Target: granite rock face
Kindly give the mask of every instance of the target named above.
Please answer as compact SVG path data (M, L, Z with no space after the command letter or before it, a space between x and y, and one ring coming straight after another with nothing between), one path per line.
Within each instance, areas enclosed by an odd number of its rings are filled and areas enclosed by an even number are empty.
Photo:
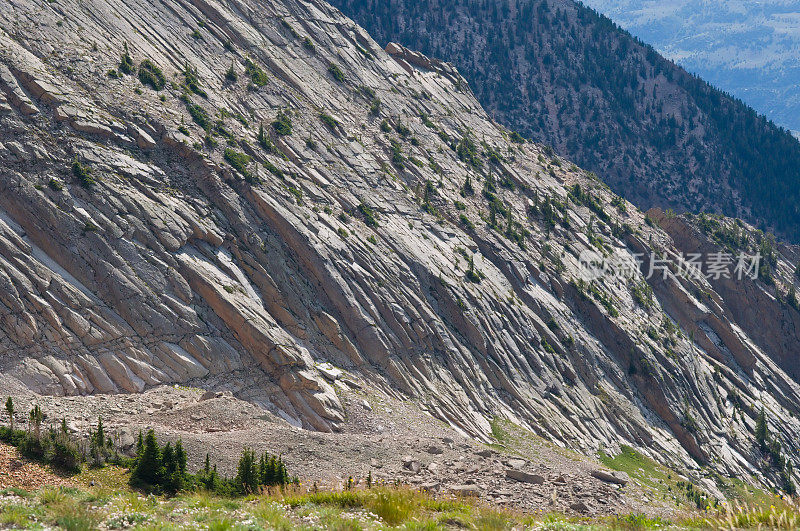
M0 1L0 339L0 370L41 394L135 393L166 382L234 393L310 430L338 430L344 412L335 391L344 371L393 396L414 400L431 414L477 439L490 440L490 420L500 415L562 445L587 453L626 444L698 476L712 472L781 484L776 471L765 466L752 432L759 410L767 411L771 433L786 445L800 432L796 310L787 297L798 249L773 244L768 280L687 280L648 274L633 258L676 257L683 252L722 251L719 227L738 230L740 248L754 252L769 239L729 220L677 218L654 210L646 217L591 176L537 144L522 144L488 118L455 68L395 45L386 53L363 30L322 1L167 1L157 4L135 0ZM632 279L606 275L589 282L580 261L587 256L628 261ZM120 65L127 48L134 73Z

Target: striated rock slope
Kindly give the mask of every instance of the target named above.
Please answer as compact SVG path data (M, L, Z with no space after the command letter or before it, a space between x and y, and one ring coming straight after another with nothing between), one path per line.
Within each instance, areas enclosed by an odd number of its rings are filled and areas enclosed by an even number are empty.
M490 418L503 417L583 453L630 444L666 463L691 471L761 479L776 486L785 483L754 442L753 429L759 410L766 410L771 434L787 448L798 430L797 306L781 301L793 278L797 249L772 245L768 238L736 224L737 247L775 249L764 272L773 280L714 283L653 277L649 286L632 258L720 248L731 221L681 219L654 212L648 218L580 169L535 144L520 144L486 115L454 68L393 44L386 53L359 27L323 2L183 1L0 1L0 373L41 394L135 393L164 382L231 391L303 427L323 431L342 429L344 413L334 385L347 385L336 366L397 398L415 400L426 412L479 439L489 440ZM634 269L632 278L583 279L579 256L625 259Z

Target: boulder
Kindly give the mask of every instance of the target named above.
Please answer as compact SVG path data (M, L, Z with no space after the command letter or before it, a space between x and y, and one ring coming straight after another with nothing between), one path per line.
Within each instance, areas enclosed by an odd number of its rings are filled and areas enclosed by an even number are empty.
M626 472L616 471L613 472L600 469L596 469L591 472L591 476L602 481L613 484L624 486L630 481L630 478Z
M540 485L545 482L545 478L541 475L530 473L524 471L513 469L506 469L505 473L507 478L515 480L521 482L535 484Z
M480 488L476 485L451 485L448 490L453 494L457 496L466 497L478 497L480 494Z
M527 462L526 460L520 459L508 459L506 462L507 465L512 468L516 470L518 470L525 466Z
M124 450L127 450L133 447L136 441L132 433L131 429L127 427L124 427L119 430L118 434L118 446Z
M430 493L434 493L438 491L440 487L440 482L425 482L420 485L420 490L424 492Z
M405 456L402 458L403 468L406 470L408 470L414 473L418 473L421 468L421 463L417 460L409 456Z
M202 394L200 398L199 399L200 401L204 401L217 398L221 398L223 395L223 393L209 390Z
M577 512L584 513L588 513L590 510L589 506L583 501L578 501L570 504L570 509Z

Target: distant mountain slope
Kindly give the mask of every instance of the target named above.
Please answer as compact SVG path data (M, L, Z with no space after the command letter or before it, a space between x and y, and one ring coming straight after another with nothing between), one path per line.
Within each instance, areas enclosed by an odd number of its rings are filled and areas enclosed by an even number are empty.
M638 37L649 43L666 56L712 83L739 97L777 123L796 131L800 131L800 66L797 61L800 44L800 0L772 0L765 2L718 2L707 0L648 0L641 2L612 0L586 0L586 4L607 15Z
M642 207L659 206L692 211L714 211L746 218L796 241L800 236L797 205L800 186L800 142L749 108L674 65L596 12L568 0L519 0L496 2L461 0L333 0L334 4L367 28L381 42L393 40L455 63L471 84L480 101L498 120L554 147L583 166L599 173L614 189Z

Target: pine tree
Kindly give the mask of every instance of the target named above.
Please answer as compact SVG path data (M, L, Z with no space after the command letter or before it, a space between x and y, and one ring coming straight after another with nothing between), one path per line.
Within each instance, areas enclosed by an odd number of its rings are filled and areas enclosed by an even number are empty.
M277 477L276 460L274 456L270 455L267 458L267 462L266 473L264 481L266 485L275 485Z
M242 453L238 465L236 480L236 484L241 493L253 493L257 491L259 486L258 473L256 466L255 456L252 450L245 448Z
M12 398L9 396L5 404L5 408L10 420L10 428L13 432L14 428L14 407Z
M268 458L266 452L260 457L259 464L259 481L261 485L270 485L269 481L267 468Z
M234 65L232 61L230 68L226 71L225 77L229 82L234 83L238 80L238 75L235 69L234 70Z
M214 464L213 469L211 473L210 480L209 479L210 490L216 490L218 481L218 477L217 466L218 465Z
M42 411L38 404L36 404L29 414L29 417L34 430L35 437L37 441L40 440L40 432L41 424L43 420L44 416Z
M124 74L132 74L134 70L133 60L130 55L127 42L124 42L124 52L121 57L121 60L119 66L119 71Z
M795 308L795 309L800 311L800 302L798 300L795 287L792 285L789 289L787 295L787 301L791 307Z
M102 466L105 462L110 452L112 440L106 436L102 418L99 417L96 431L90 433L90 454L93 460L95 466Z
M163 479L163 488L168 492L175 493L181 490L184 486L186 463L186 454L182 446L182 442L180 440L176 442L174 447L167 443L163 449L162 454L162 460L164 472Z
M470 174L468 174L462 187L462 196L467 197L465 196L470 196L474 195L474 189L472 183Z
M470 282L477 283L481 282L481 275L476 272L474 265L474 257L468 254L466 257L468 265L468 269L465 276Z
M98 419L98 426L93 438L93 442L97 448L104 448L106 444L106 440L102 418L100 416Z
M204 470L204 474L207 475L210 473L210 460L208 452L205 457Z
M431 200L436 193L436 190L433 184L430 180L426 180L424 195L424 203L430 204Z
M182 474L185 474L186 470L187 462L187 456L185 451L182 446L182 442L179 438L175 446L175 461L177 466L177 470Z
M152 429L148 431L144 441L143 448L139 455L137 463L131 475L130 482L133 486L149 487L151 488L159 485L163 476L163 472L161 452L154 432Z
M143 435L141 430L139 430L136 447L136 455L137 459L141 457L143 453L144 449L144 444Z
M283 462L281 457L278 457L276 464L276 469L275 480L276 484L283 485L289 482L288 474L284 463Z
M201 480L204 485L206 489L213 492L217 490L218 486L218 478L216 469L216 465L212 468L210 468L209 472L202 477Z
M164 489L168 492L175 493L183 489L185 477L186 461L186 455L180 440L176 442L174 447L171 447L169 443L165 446L162 459L165 471L164 482Z
M762 406L762 408L757 418L756 425L755 436L758 443L762 451L766 448L769 434L767 425L765 411Z
M163 466L164 470L164 478L169 478L174 472L177 468L175 458L175 454L173 448L169 442L162 448L161 462Z

